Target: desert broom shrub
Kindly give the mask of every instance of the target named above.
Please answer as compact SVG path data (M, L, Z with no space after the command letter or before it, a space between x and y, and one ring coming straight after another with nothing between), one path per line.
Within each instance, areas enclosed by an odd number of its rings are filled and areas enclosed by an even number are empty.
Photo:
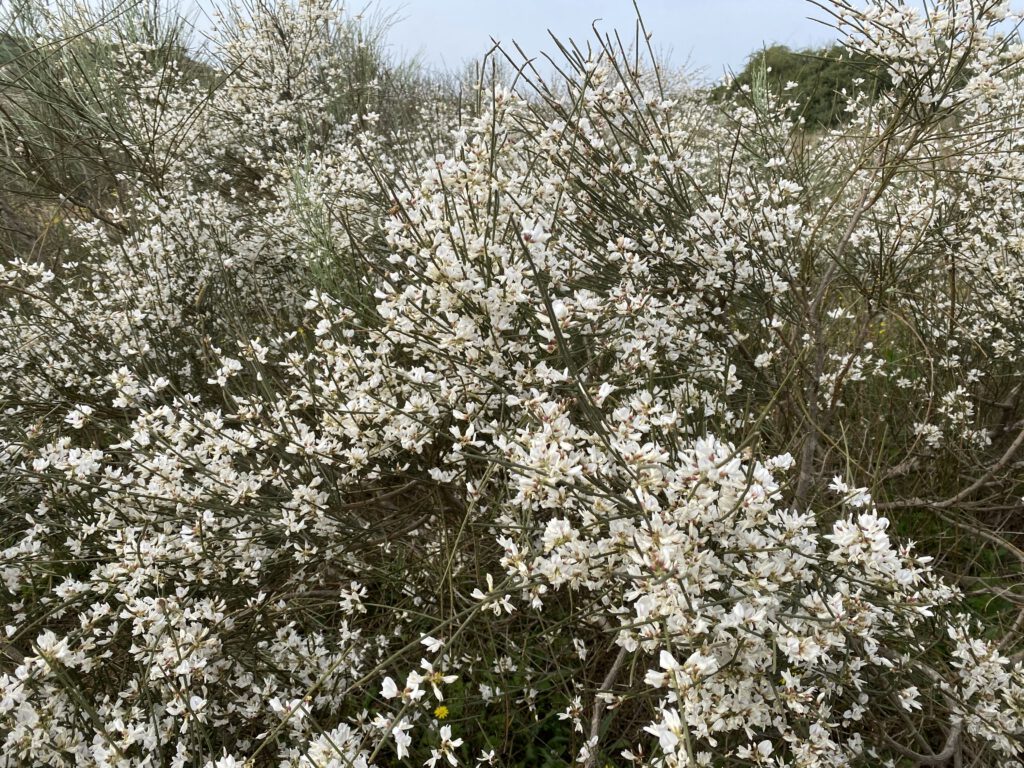
M1024 751L1024 676L1016 578L1024 555L1004 525L1020 505L1021 216L1021 44L1008 32L1006 3L828 5L848 47L885 70L893 88L849 92L848 120L808 137L797 104L766 88L721 102L653 66L640 25L632 48L611 37L559 48L548 68L497 48L478 83L442 87L386 59L379 38L327 0L260 2L226 8L199 66L182 52L176 17L36 6L14 40L47 67L4 66L3 134L37 149L5 155L5 172L70 200L90 178L88 203L61 218L68 237L56 252L16 254L0 270L0 496L2 504L0 639L0 765L234 766L505 765L794 766L1012 764ZM959 538L918 548L899 534L917 515ZM66 127L79 111L94 118L98 133Z

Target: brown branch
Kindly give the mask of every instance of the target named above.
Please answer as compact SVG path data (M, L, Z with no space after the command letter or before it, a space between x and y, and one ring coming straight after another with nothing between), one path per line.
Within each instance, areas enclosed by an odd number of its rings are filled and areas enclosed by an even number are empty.
M898 743L885 733L881 734L883 739L891 748L922 766L941 766L947 763L953 756L958 746L962 733L962 723L956 723L953 727L941 752L933 755L925 755L914 751Z
M595 746L599 735L601 718L606 706L601 694L608 691L614 684L625 662L627 655L626 648L621 648L595 696L595 702L591 722L590 737L589 742ZM591 749L584 768L593 768L597 758L596 750Z
M947 509L960 503L976 491L985 486L994 475L1009 464L1024 443L1024 428L1022 428L1013 442L1006 450L999 460L971 484L953 496L946 499L937 501L915 498L899 501L880 503L875 506L880 510L908 508L921 506L939 510Z

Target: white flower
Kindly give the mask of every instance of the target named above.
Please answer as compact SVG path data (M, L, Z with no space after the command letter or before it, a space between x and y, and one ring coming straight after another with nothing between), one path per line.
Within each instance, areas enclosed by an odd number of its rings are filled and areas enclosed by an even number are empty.
M77 406L67 414L64 421L75 429L81 429L85 424L88 417L93 413L94 409L87 405L82 404Z
M673 709L669 709L660 711L661 719L645 727L644 730L658 738L662 750L667 754L673 754L680 741L683 726L677 711Z
M407 732L412 729L412 724L403 718L394 725L391 732L395 742L397 757L402 759L408 756L411 743L411 737Z
M215 762L206 762L206 768L243 768L245 764L245 760L240 760L231 755L226 754Z
M390 699L397 697L400 693L396 683L390 676L386 676L383 681L381 693L385 698Z
M910 686L899 691L898 696L901 706L909 712L922 709L922 705L919 699L920 692L916 686Z
M444 646L444 641L430 636L426 636L419 641L431 652L436 653Z

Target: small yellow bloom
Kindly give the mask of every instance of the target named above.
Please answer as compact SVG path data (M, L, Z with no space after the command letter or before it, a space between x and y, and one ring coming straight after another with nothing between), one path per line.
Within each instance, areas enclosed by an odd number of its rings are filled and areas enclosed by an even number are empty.
M444 719L448 716L449 712L448 707L444 705L440 705L436 707L433 714L438 719Z

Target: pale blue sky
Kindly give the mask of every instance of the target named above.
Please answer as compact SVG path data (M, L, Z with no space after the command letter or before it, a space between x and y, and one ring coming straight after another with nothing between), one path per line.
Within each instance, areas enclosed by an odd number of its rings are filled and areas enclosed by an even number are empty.
M509 47L516 40L531 55L555 49L546 30L564 40L570 37L582 43L592 38L591 24L597 19L600 31L620 30L624 39L631 39L636 19L632 0L349 0L346 7L353 12L368 8L371 12L394 15L395 21L387 37L395 53L407 56L417 55L428 67L456 69L490 49L492 36ZM636 0L657 51L667 55L670 61L710 80L719 80L727 69L739 70L752 52L767 44L782 43L797 48L820 46L835 38L834 30L820 22L829 20L828 14L807 0ZM219 0L179 0L182 8L210 8ZM1024 0L1014 0L1013 7L1024 8ZM200 10L199 28L205 27Z
M408 0L390 7L385 0L381 7L395 9L401 19L392 29L389 39L401 52L421 53L426 63L453 67L488 50L491 35L508 45L516 39L529 54L553 50L548 28L561 39L571 37L583 42L592 37L591 23L599 18L598 29L609 32L617 28L625 39L633 35L635 16L632 0ZM808 18L825 19L825 13L805 0L637 0L655 49L671 53L673 63L690 65L704 70L707 77L717 80L727 66L738 70L751 52L766 43L781 42L796 48L822 44L835 37L832 30Z
M353 12L365 9L395 18L387 38L396 54L418 55L428 67L455 69L488 51L492 35L510 47L514 39L530 54L554 50L547 29L563 40L570 37L582 43L592 38L591 23L599 19L598 28L607 32L618 29L625 39L633 37L635 16L632 0L350 0L345 6ZM669 54L672 63L702 70L708 79L718 79L727 68L740 69L748 55L763 44L779 42L795 47L817 46L833 39L832 31L807 17L825 19L825 14L806 0L637 0L657 52ZM182 10L198 10L197 27L208 28L201 11L215 6L219 0L178 0Z

